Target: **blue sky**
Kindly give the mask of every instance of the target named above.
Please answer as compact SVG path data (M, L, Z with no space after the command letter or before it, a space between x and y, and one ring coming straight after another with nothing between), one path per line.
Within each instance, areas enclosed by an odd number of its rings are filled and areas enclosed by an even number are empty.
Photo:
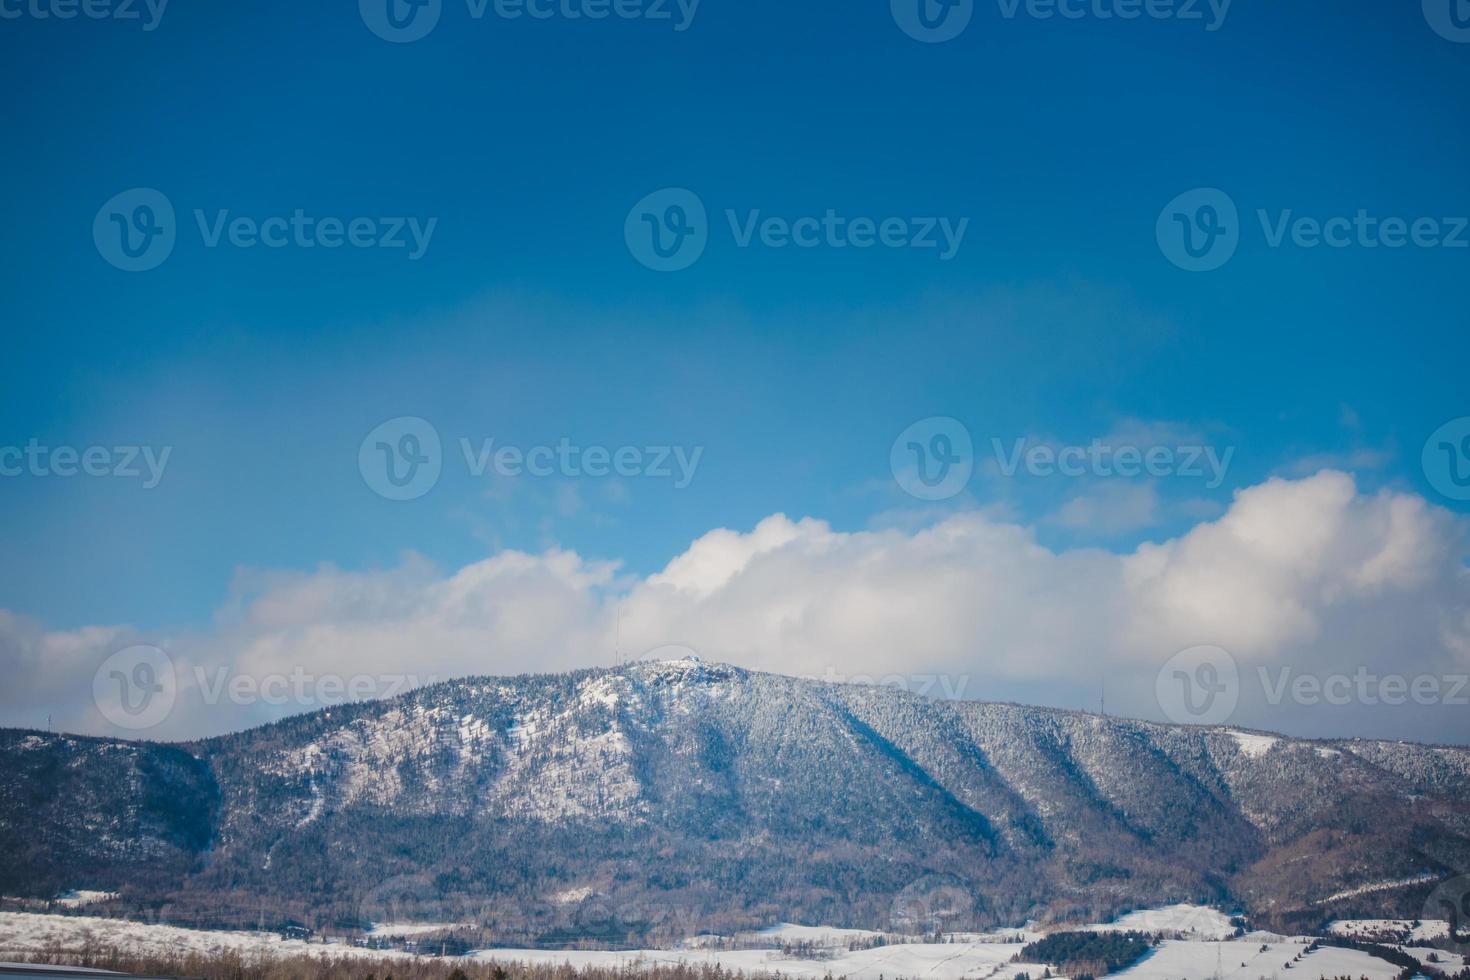
M158 487L123 478L0 478L0 606L55 632L122 623L150 642L216 629L254 575L392 571L413 551L447 574L508 550L620 562L609 596L655 573L713 528L749 532L771 514L817 518L841 533L914 528L972 511L1029 529L1041 548L1126 554L1224 516L1237 490L1330 467L1350 473L1365 498L1384 488L1463 515L1466 505L1437 493L1419 464L1423 443L1442 422L1467 415L1467 248L1271 245L1258 216L1434 218L1447 231L1469 211L1469 46L1438 34L1419 5L1234 2L1222 23L1145 18L1038 18L979 1L965 31L947 43L921 43L899 29L889 5L703 0L685 31L664 20L475 17L451 0L428 37L396 45L373 34L354 3L169 4L153 31L129 21L43 18L10 0L0 26L7 140L0 270L10 355L0 363L0 445L171 447ZM935 415L962 421L984 460L993 439L1072 444L1131 438L1232 449L1225 481L1004 478L981 466L962 494L931 505L902 492L888 464L893 439L910 423ZM687 488L659 478L474 478L458 442L702 448ZM831 210L847 217L967 220L954 257L919 248L741 247L725 213L794 219ZM193 213L263 219L300 210L315 218L435 221L421 258L403 249L208 246ZM402 415L428 419L444 442L442 477L422 498L393 502L373 493L357 466L361 440L379 423ZM688 188L708 211L708 247L688 269L658 273L639 263L623 237L630 207L661 188ZM1190 273L1170 261L1155 236L1161 208L1191 188L1219 188L1239 209L1239 248L1220 269ZM157 269L123 272L98 252L91 229L106 201L133 188L157 189L177 212L176 246ZM1009 690L1061 702L1073 696L1018 682Z

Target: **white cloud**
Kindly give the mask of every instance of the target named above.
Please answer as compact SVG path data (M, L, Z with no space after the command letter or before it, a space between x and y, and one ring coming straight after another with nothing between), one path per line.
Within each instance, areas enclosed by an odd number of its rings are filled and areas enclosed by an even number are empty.
M1140 483L1112 481L1099 483L1071 498L1046 520L1050 523L1070 529L1104 535L1114 534L1152 526L1160 520L1160 502L1156 484L1152 481Z
M1160 717L1152 698L1154 672L1175 651L1202 643L1224 646L1253 684L1256 668L1312 671L1393 670L1407 674L1470 670L1470 626L1464 528L1454 516L1405 493L1360 494L1350 475L1329 471L1298 480L1276 478L1238 493L1228 511L1176 538L1121 554L1085 548L1054 551L1039 544L1033 530L977 510L942 516L929 526L842 532L819 520L769 516L749 532L713 529L646 579L618 578L615 565L557 549L534 555L507 550L448 574L413 556L390 571L244 575L209 633L173 639L168 649L185 675L179 708L156 738L223 730L301 709L299 705L199 708L192 668L224 668L251 677L289 673L448 676L546 671L611 662L616 609L621 603L624 652L684 643L707 657L758 669L822 676L943 674L969 697L1020 696L1069 707L1106 677L1109 705L1124 713ZM53 701L68 726L105 731L90 703L92 668L131 633L120 626L51 634L22 617L0 616L0 648L17 683L1 706L10 721L34 724L26 691ZM1315 733L1373 733L1470 741L1464 713L1385 712L1360 705L1330 713L1268 704L1246 691L1236 723Z

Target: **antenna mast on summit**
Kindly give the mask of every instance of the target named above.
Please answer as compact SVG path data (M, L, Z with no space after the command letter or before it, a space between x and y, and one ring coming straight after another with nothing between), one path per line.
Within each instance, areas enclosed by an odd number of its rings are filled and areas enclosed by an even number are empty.
M621 637L622 603L620 601L617 607L614 650L615 666L622 666L622 661L620 645Z

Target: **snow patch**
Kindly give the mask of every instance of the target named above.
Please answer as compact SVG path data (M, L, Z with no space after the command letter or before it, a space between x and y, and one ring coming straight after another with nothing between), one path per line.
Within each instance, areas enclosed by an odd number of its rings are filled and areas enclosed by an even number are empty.
M74 889L61 894L56 900L57 904L65 907L76 908L117 898L118 892L96 890Z
M1338 900L1381 891L1385 891L1438 880L1439 876L1432 873L1425 873L1409 878L1368 883L1335 893L1320 901L1316 904L1326 904Z
M366 935L377 937L406 937L469 927L467 923L405 922L389 922L383 923L373 922Z
M1092 931L1136 931L1140 932L1190 935L1203 939L1222 940L1234 935L1236 929L1225 914L1209 907L1187 904L1178 904L1164 907L1136 911L1122 916L1110 924L1089 926Z
M594 888L585 886L566 889L551 896L551 901L558 905L569 905L581 903L594 894Z
M863 929L820 927L822 926L806 926L784 922L758 931L757 935L762 938L794 943L804 942L824 946L845 946L853 940L874 938L884 935L881 932Z
M1255 758L1263 756L1280 741L1277 737L1246 732L1231 729L1227 731L1236 742L1239 749L1243 754Z

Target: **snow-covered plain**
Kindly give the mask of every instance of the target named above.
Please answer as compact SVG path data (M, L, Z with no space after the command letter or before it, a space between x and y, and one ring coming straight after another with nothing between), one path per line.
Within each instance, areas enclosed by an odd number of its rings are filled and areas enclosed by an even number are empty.
M206 954L232 952L247 955L283 956L312 955L388 957L407 956L412 954L369 950L345 945L329 945L298 940L286 940L272 933L199 930L91 916L70 916L0 911L0 957L47 952L54 946L64 950L80 951L85 945L103 946L135 954L196 953Z
M1021 971L1038 978L1044 969L1041 965L1008 962L1021 948L1013 944L966 943L940 944L897 944L850 952L843 947L822 958L802 958L787 956L776 950L690 950L609 952L597 951L485 950L472 954L476 959L508 962L597 966L708 964L752 974L778 972L786 977L811 978L844 976L857 980L875 980L879 978L924 977L936 980L968 980L975 977L1008 980Z
M875 930L806 926L789 923L781 923L761 930L756 934L760 938L792 943L805 942L828 946L844 945L856 940L866 940L876 938L884 934Z
M1392 938L1395 942L1431 940L1445 936L1449 925L1443 920L1422 920L1416 925L1414 921L1402 919L1345 919L1333 921L1326 930L1333 935L1372 941L1376 938Z
M754 939L765 948L720 949L720 937L696 937L674 950L588 951L485 949L471 954L476 960L556 965L630 967L670 964L713 965L748 974L778 974L798 980L816 980L829 975L861 980L920 978L927 980L1013 980L1019 972L1041 977L1044 966L1011 961L1023 947L1000 937L954 935L948 943L899 943L849 951L848 946L884 935L867 930L782 923L741 938ZM1121 980L1214 980L1315 980L1345 976L1370 980L1394 980L1399 970L1390 963L1359 951L1326 947L1307 953L1310 940L1255 933L1229 942L1210 939L1233 932L1226 915L1200 906L1179 905L1130 913L1095 929L1123 929L1196 935L1196 939L1167 940L1136 965L1116 975ZM406 952L369 950L345 944L286 940L273 933L194 930L89 916L0 912L0 959L58 948L78 951L87 945L111 947L134 953L231 952L249 956L413 957ZM447 923L377 923L374 934L408 936L447 928ZM816 955L794 956L770 946L779 943L818 947ZM1362 921L1333 923L1335 932L1352 935L1357 927L1401 924ZM1461 958L1439 951L1446 968L1463 965ZM1421 928L1430 934L1444 923L1425 922ZM1026 939L1036 939L1037 932L1027 929Z
M1265 943L1243 940L1220 942L1166 941L1134 966L1114 975L1121 980L1212 980L1218 974L1219 980L1261 980L1268 977L1280 980L1293 976L1308 980L1346 976L1371 980L1393 980L1399 973L1398 968L1384 960L1358 951L1325 946L1309 953L1305 951L1309 941L1299 937L1278 943Z
M1112 923L1088 927L1097 931L1137 931L1141 932L1190 935L1202 939L1226 939L1236 931L1228 916L1212 908L1187 904L1177 904L1161 908L1142 910L1123 915Z

